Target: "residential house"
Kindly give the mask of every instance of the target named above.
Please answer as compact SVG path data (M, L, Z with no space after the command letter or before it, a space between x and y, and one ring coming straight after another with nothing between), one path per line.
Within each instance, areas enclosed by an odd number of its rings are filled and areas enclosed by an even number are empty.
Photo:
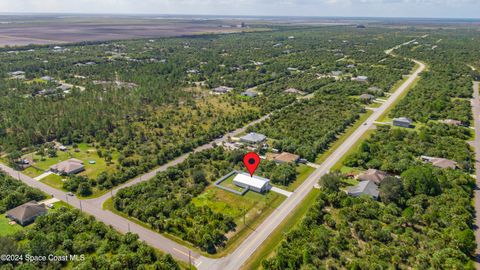
M353 77L352 79L353 81L362 82L366 82L368 81L368 77L366 76L356 76L358 77Z
M365 195L374 198L375 200L378 199L379 195L379 189L377 185L372 181L361 181L361 182L356 185L356 186L348 188L347 190L347 194L351 196L357 197Z
M61 174L68 174L66 175L76 174L80 172L85 170L85 168L83 164L83 161L73 158L66 160L59 163L50 167L50 171Z
M35 221L36 218L40 216L44 215L48 212L44 204L39 204L35 201L31 201L10 210L5 215L10 219L14 221L22 226L25 226Z
M246 91L241 93L242 96L253 97L251 98L258 96L258 93L254 91L248 90Z
M448 125L457 126L461 126L462 124L462 122L458 120L450 119L446 119L444 120L439 120L440 123L443 123Z
M379 184L383 181L384 178L388 176L389 175L385 172L380 170L374 169L368 169L368 170L362 173L357 176L357 179L361 181L371 181L378 185Z
M411 119L405 117L402 117L398 118L394 118L393 121L393 126L403 127L407 128L411 128L413 127L412 124L413 123Z
M257 145L266 141L267 137L265 135L253 132L251 132L246 135L241 137L240 140L241 142L246 143L252 145Z
M233 88L225 86L220 86L213 89L213 91L214 93L223 94L227 93L233 90Z
M359 97L360 100L365 102L369 102L375 99L375 96L374 96L370 94L365 94L367 93L363 94Z
M289 88L287 89L283 92L288 93L297 94L301 95L305 95L306 93L300 90L293 88Z

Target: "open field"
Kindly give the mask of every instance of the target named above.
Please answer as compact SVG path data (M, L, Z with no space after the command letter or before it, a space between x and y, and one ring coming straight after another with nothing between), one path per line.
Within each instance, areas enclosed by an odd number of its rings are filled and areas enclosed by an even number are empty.
M0 47L5 46L18 46L34 44L44 45L49 44L74 43L78 42L134 39L179 36L216 33L231 33L245 31L252 31L252 29L242 28L236 28L235 26L242 22L237 20L225 20L227 21L212 20L168 19L140 16L136 17L130 16L126 17L112 16L93 16L67 15L65 16L42 16L25 18L14 16L2 17L3 22L0 26ZM228 25L232 27L221 27L221 25Z

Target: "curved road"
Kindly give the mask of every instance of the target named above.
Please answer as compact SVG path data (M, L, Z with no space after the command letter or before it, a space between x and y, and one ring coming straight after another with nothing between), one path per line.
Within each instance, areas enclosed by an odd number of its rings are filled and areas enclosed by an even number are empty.
M307 178L295 191L292 195L288 198L232 253L220 259L213 259L205 257L155 232L145 228L109 211L102 209L103 203L120 189L146 181L154 177L157 173L182 162L188 157L189 152L168 163L115 188L110 192L98 198L87 200L80 200L75 197L68 197L65 192L53 188L4 165L0 163L0 168L13 177L20 180L28 185L39 189L95 217L99 220L113 227L122 233L131 232L138 234L140 239L152 246L172 255L176 258L186 262L191 261L199 270L232 269L239 269L251 255L287 216L306 196L320 177L328 172L331 168L362 136L365 132L373 126L375 120L383 114L408 88L425 68L424 64L415 60L411 60L420 66L409 77L368 119ZM194 152L210 148L226 140L228 136L234 136L244 131L248 127L269 118L271 114L268 114L244 127L229 133L222 137L195 149ZM388 55L394 50L387 50Z

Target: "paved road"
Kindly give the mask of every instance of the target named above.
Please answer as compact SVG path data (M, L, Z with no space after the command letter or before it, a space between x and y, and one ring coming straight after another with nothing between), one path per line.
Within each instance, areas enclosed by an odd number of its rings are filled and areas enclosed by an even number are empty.
M474 142L475 154L476 187L474 191L474 204L476 212L475 213L475 226L476 224L475 233L476 241L477 245L476 254L476 269L480 269L480 245L479 247L480 239L480 101L479 86L479 82L474 82L473 92L473 98L471 102L474 119L475 138Z
M380 107L339 147L305 180L303 184L298 187L293 194L289 197L253 232L249 236L234 252L223 258L215 260L202 257L199 259L203 262L199 267L200 270L224 269L239 269L253 253L288 215L306 196L312 189L318 180L325 174L329 172L333 165L337 163L356 142L361 138L363 134L373 126L373 122L379 118L402 94L415 80L421 72L425 69L425 65L418 61L412 60L419 65L418 69L392 94L384 104Z
M422 63L415 61L420 66L381 107L376 110L364 123L306 179L302 185L271 214L233 253L220 259L212 259L204 257L161 235L129 221L124 218L113 213L102 209L102 204L120 189L146 181L154 177L157 173L182 162L188 157L189 153L185 154L174 160L114 189L110 192L98 198L89 200L80 200L75 197L68 197L65 192L53 188L4 165L0 163L0 169L30 186L37 188L85 212L94 216L99 220L113 227L123 233L130 231L139 235L140 239L152 246L170 254L176 258L186 262L191 258L194 265L201 270L206 269L210 270L219 269L239 269L243 264L268 236L303 199L310 191L321 176L327 173L330 169L355 143L373 124L376 119L409 87L426 66ZM248 127L269 118L271 113L263 117L212 142L196 148L194 152L201 151L213 147L213 144L218 144L224 141L230 136L234 136L244 131Z

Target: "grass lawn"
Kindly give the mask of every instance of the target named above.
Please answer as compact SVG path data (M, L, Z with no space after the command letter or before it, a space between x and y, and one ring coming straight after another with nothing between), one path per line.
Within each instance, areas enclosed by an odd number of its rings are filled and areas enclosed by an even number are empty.
M341 146L350 135L368 119L373 112L369 110L367 110L367 112L361 115L359 119L351 126L330 146L327 151L324 152L318 156L315 162L316 164L320 164L324 162L327 158L329 156L340 146Z
M243 188L238 186L233 183L233 180L237 174L232 174L232 175L220 183L220 185L226 187L240 192L243 191Z
M39 181L50 186L57 189L64 190L63 187L63 181L61 180L65 178L56 174L51 174Z
M270 235L256 250L249 259L242 267L241 269L245 270L250 269L257 269L261 268L261 262L262 260L271 256L275 253L275 250L279 243L283 240L286 233L294 228L299 224L311 206L314 204L315 200L320 193L320 190L314 188L305 198L282 222Z
M14 235L17 231L19 231L23 229L23 227L17 224L11 225L9 224L10 220L5 216L6 214L7 213L2 213L0 216L0 236Z
M72 158L80 159L84 162L85 170L79 174L90 178L96 178L101 173L105 171L108 172L113 172L116 168L115 164L107 165L105 159L98 156L97 151L94 147L92 147L85 143L78 144L79 153L70 148L68 151L57 151L57 157L44 157L43 161L40 156L34 153L25 155L24 157L34 160L33 167L29 167L23 172L31 177L35 177L47 170L53 165L65 160ZM117 160L119 154L116 152L112 152L112 161ZM95 164L90 164L89 161L95 161Z

